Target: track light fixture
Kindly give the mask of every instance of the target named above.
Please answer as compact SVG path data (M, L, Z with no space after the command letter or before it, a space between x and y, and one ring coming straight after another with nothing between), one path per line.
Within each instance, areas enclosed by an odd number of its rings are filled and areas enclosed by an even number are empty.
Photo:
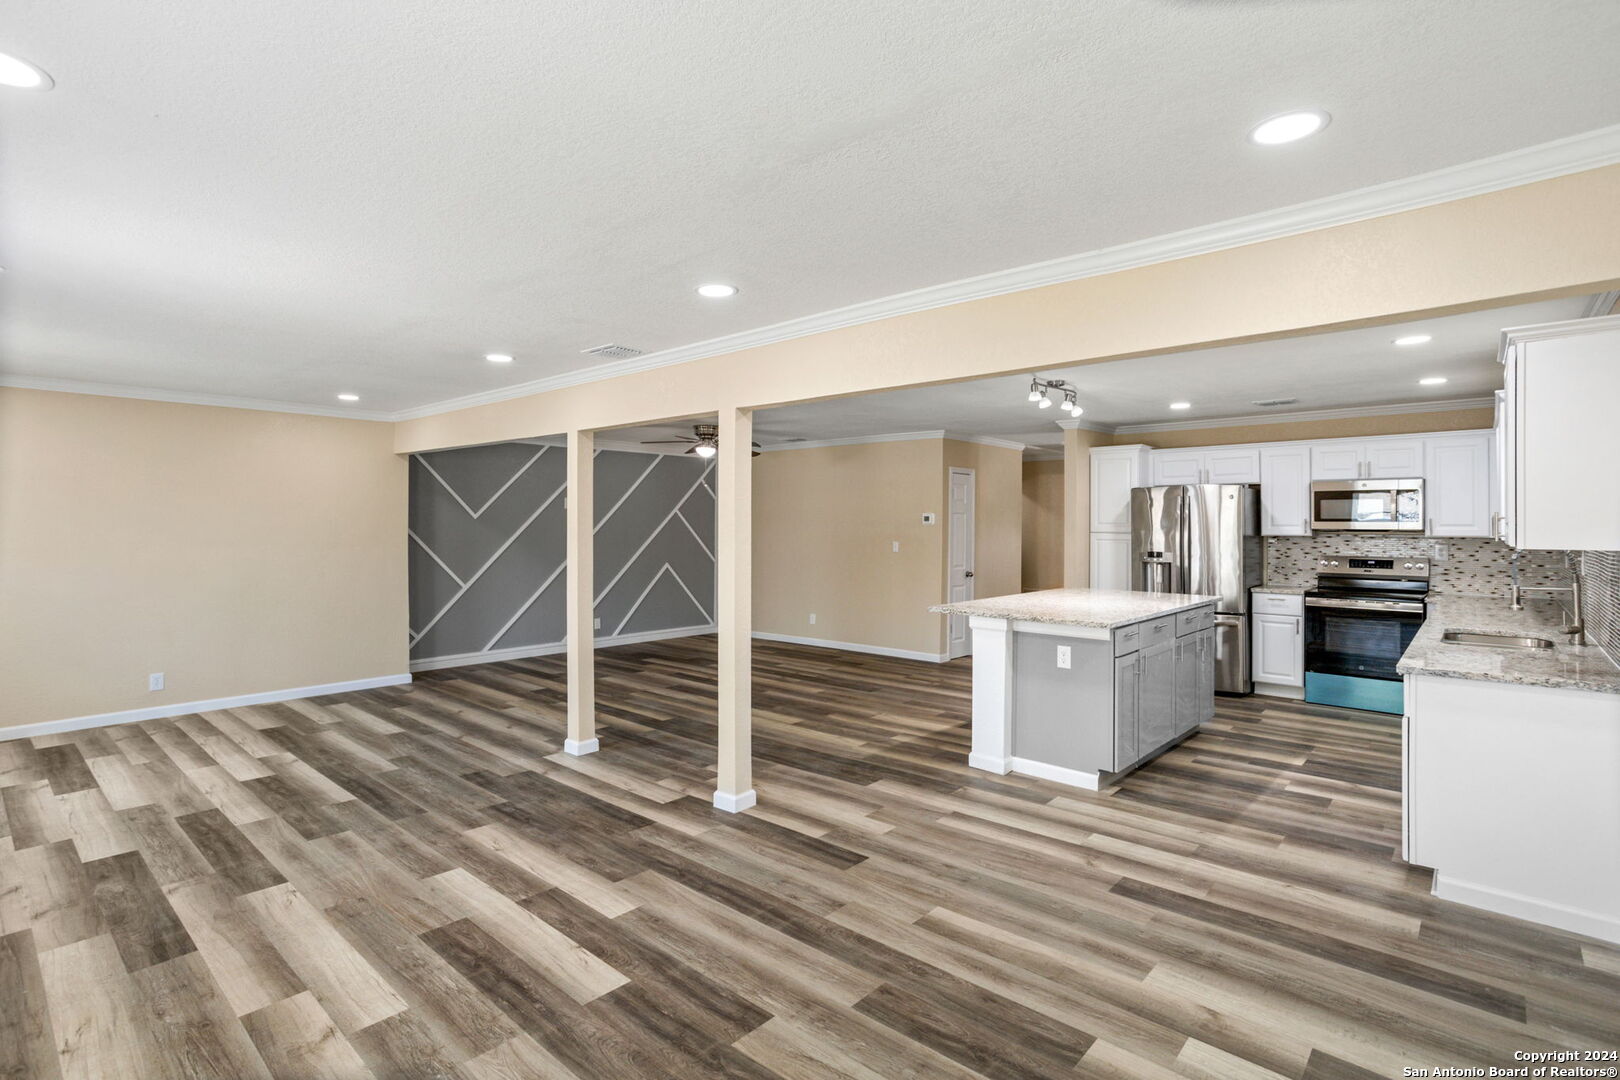
M1076 389L1067 381L1059 379L1044 380L1038 377L1032 377L1028 400L1037 404L1040 409L1050 408L1054 401L1052 395L1056 394L1061 398L1060 407L1072 416L1079 417L1084 411L1078 402Z

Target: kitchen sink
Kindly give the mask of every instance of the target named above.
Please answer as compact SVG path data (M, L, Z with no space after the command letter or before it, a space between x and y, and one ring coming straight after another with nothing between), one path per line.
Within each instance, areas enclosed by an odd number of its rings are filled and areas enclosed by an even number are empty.
M1489 647L1539 650L1554 648L1554 642L1545 638L1504 634L1448 630L1443 632L1442 639L1446 644L1468 645Z

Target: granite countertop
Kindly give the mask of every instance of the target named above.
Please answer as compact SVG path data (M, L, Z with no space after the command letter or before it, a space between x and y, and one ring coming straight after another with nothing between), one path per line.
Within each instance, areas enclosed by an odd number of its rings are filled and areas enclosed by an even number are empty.
M1286 595L1301 595L1308 589L1314 587L1314 583L1291 585L1286 584L1254 586L1250 592Z
M1178 594L1096 589L1053 589L929 607L930 612L1097 628L1113 628L1155 617L1214 603L1219 597L1196 594Z
M1558 632L1565 620L1562 605L1550 600L1526 600L1524 611L1513 611L1502 597L1430 596L1425 622L1401 658L1396 669L1401 675L1416 674L1620 694L1620 669L1596 646L1570 646L1568 635ZM1508 633L1547 638L1556 644L1552 650L1537 650L1446 644L1441 639L1445 630Z

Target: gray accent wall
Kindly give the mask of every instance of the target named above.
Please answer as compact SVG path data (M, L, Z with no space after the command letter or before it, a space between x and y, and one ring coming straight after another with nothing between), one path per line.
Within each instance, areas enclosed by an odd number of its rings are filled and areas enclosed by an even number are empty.
M506 443L412 455L410 463L409 552L411 658L413 662L563 644L565 618L565 447ZM689 628L699 633L713 627L715 501L713 464L694 457L607 450L595 456L595 572L597 639Z

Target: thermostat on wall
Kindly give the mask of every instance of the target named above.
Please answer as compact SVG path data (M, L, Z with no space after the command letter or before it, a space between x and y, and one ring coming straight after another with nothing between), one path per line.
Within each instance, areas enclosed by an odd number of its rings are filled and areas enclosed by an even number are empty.
M933 513L926 513L922 515L922 523L925 525L933 525L936 521L936 515Z

